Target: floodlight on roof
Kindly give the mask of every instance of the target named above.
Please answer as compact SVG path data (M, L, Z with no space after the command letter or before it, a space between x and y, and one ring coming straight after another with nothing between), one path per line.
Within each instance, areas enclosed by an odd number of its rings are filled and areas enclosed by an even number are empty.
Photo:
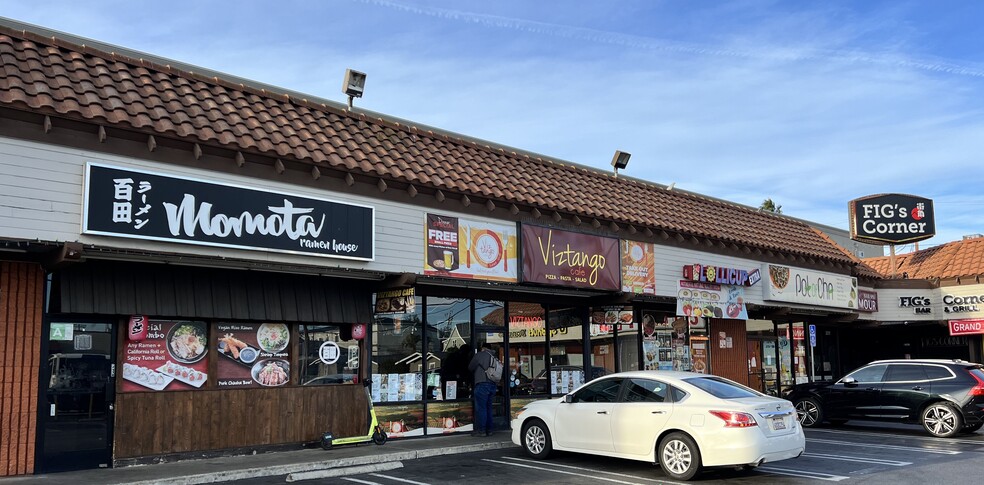
M352 108L353 98L357 97L361 98L363 94L367 75L364 73L350 69L346 69L343 85L343 91L348 97L348 104L350 109Z
M615 175L617 178L618 170L626 168L628 162L631 155L630 153L619 151L617 149L611 162L611 163L615 171Z

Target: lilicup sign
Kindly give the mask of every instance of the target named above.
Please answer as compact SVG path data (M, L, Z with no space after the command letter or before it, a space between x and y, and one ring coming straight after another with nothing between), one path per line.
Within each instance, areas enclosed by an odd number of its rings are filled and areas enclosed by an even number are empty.
M901 194L882 194L864 197L850 201L849 205L851 238L858 241L880 244L887 243L895 244L913 242L929 239L935 235L935 220L932 200L916 196Z
M522 273L524 282L538 283L552 285L619 291L620 287L619 250L619 241L616 239L558 230L542 227L522 225Z

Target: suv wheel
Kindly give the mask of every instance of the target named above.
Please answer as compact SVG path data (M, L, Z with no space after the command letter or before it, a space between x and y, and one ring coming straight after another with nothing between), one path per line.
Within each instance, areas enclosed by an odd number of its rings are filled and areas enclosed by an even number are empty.
M802 426L806 428L819 426L823 421L824 414L819 402L813 398L805 398L795 401L795 407L799 420Z
M938 402L930 405L921 413L921 422L925 430L934 436L939 437L951 437L959 433L963 430L963 420L962 416L956 408L950 404L945 402Z

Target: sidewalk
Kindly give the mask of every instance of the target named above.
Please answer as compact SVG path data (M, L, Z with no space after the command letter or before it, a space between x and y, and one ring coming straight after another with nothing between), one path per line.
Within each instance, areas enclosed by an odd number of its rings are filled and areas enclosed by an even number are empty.
M151 465L142 465L109 469L99 469L51 474L0 478L0 485L41 484L49 485L116 484L147 485L153 484L180 485L211 483L329 469L368 465L445 455L513 447L508 430L503 430L490 437L474 438L467 434L395 440L380 446L369 444L339 446L327 451L318 448L240 456L234 456Z

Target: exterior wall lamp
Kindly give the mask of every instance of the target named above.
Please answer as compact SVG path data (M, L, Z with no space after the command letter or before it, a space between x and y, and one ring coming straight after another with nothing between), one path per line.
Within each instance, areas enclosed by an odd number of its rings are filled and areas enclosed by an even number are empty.
M619 151L617 149L611 162L611 163L614 168L615 177L617 178L618 170L626 168L628 162L631 155L630 153Z
M353 99L357 97L361 98L363 94L367 75L365 73L346 68L343 84L343 91L348 97L348 106L351 110L353 106Z

